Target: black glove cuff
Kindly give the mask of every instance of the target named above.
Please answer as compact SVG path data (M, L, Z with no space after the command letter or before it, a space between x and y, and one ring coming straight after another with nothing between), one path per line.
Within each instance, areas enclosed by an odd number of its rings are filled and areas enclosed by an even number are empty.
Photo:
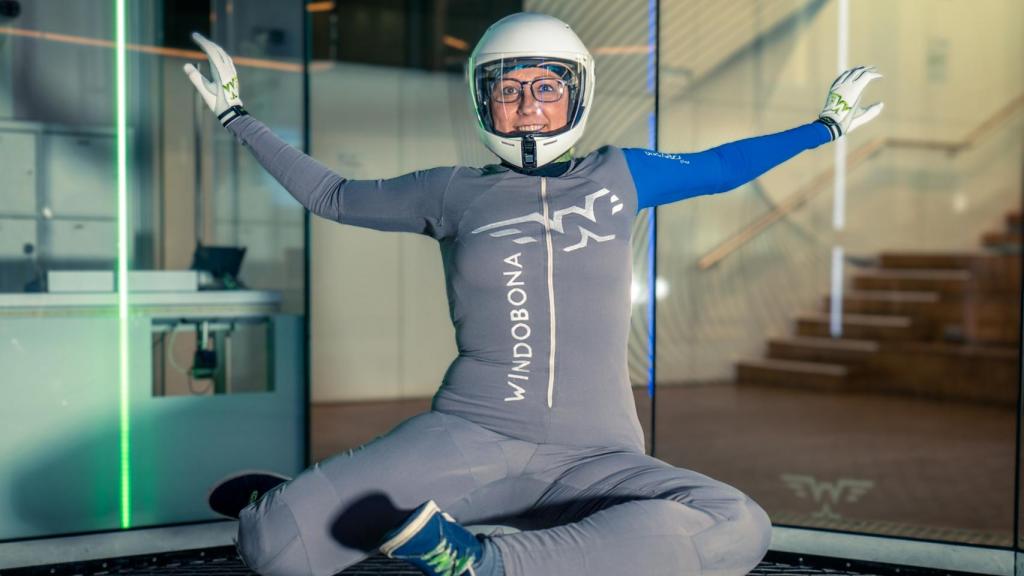
M235 105L230 107L219 115L218 118L225 127L233 121L240 117L248 115L247 111L239 105Z
M831 140L834 141L843 135L840 125L834 120L826 116L821 116L816 121L826 126L832 136Z

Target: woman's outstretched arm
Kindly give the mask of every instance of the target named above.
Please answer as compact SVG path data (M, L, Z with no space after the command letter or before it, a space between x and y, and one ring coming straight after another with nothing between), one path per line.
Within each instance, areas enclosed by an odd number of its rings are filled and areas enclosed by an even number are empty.
M307 209L322 217L346 224L380 230L413 232L440 238L448 233L444 216L444 197L455 168L439 168L411 173L391 179L365 180L346 179L282 140L261 122L255 119L244 110L239 96L237 74L230 58L220 47L195 33L194 38L210 59L213 81L206 80L192 64L185 64L185 71L202 97L228 130L251 151L261 166Z
M728 191L752 180L803 151L842 137L876 117L884 106L881 101L865 109L858 106L863 91L872 80L883 77L872 67L861 66L846 71L839 75L831 85L824 107L815 121L783 132L736 141L701 152L686 154L669 154L643 149L625 149L624 153L638 194L638 209L666 204L691 197Z
M638 209L661 205L697 196L725 192L752 180L803 151L820 145L831 140L829 130L821 123L813 122L784 132L736 141L697 153L669 154L643 149L623 149L638 195Z
M445 192L455 169L450 167L419 171L389 179L367 180L353 180L342 177L319 162L283 141L261 122L247 115L230 123L227 127L243 145L249 149L257 160L293 197L314 214L342 223L379 230L413 232L440 238L446 234L443 214Z

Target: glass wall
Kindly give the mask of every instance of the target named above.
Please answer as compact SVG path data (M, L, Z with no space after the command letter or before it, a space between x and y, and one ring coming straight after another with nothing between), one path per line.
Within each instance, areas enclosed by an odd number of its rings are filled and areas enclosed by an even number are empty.
M572 25L596 58L598 91L578 157L606 144L684 153L813 121L838 70L873 63L886 77L869 87L864 102L886 101L883 115L844 140L810 150L736 191L643 211L634 222L630 376L649 447L659 459L718 478L745 491L765 507L777 525L1002 547L1013 545L1019 401L1024 74L1020 67L1024 10L1019 2L776 0L712 3L693 0L336 2L126 1L124 82L118 76L118 2L37 0L0 14L0 417L0 470L0 541L214 519L203 500L210 484L235 470L261 468L292 475L306 463L305 211L223 130L180 69L188 61L210 70L188 35L199 30L234 56L246 109L278 135L349 178L381 178L441 165L483 166L497 160L478 142L463 72L468 53L490 23L523 9L555 15ZM437 242L420 236L379 232L311 219L310 240L312 455L314 461L361 444L426 408L456 353Z
M447 165L482 165L492 162L490 155L479 143L471 120L463 69L469 50L493 21L522 9L520 0L490 3L468 2L343 2L323 4L311 12L313 59L310 66L311 155L346 178L366 179L387 178L417 170ZM437 240L416 234L383 232L313 218L311 222L311 304L317 313L311 318L312 454L314 461L362 444L386 432L406 418L429 409L431 399L457 351L446 297L442 265Z
M246 107L294 145L303 143L303 2L237 7L230 1L176 3L85 0L23 2L0 18L0 368L0 416L5 432L0 442L0 492L12 495L0 505L0 540L148 526L213 519L204 499L213 482L240 469L265 468L291 474L304 464L304 212L221 127L182 72L184 62L196 62L207 75L206 57L187 39L193 30L206 34L236 57ZM124 53L123 75L118 72L118 53ZM120 27L118 5L127 7Z
M655 44L656 4L645 0L616 0L595 4L557 0L536 0L526 3L525 9L558 17L572 26L595 59L596 90L592 114L587 122L587 129L575 152L580 157L602 146L612 145L624 148L653 148L655 136ZM649 282L652 259L650 239L653 225L648 209L639 213L633 224L633 278L628 360L631 383L648 450L654 441L652 434L651 337L650 333L653 289Z
M1015 430L1019 359L1020 101L1020 7L1001 1L976 10L963 3L851 3L834 0L755 1L720 4L675 0L590 3L538 0L483 9L456 2L446 9L424 2L418 11L389 3L339 2L313 15L313 155L347 176L372 179L444 164L482 165L495 161L477 141L466 103L461 64L487 25L507 13L529 9L558 16L571 24L596 57L600 86L580 154L605 144L654 148L669 152L696 151L741 138L784 130L816 119L830 84L842 67L873 63L886 75L867 91L865 104L885 100L883 116L841 142L809 151L735 191L659 208L657 223L657 279L650 279L653 223L647 210L636 220L630 369L639 409L656 457L739 486L765 506L777 525L1006 547L1012 544ZM432 239L362 230L319 221L313 225L313 435L315 459L359 445L427 406L455 352L437 250ZM654 22L659 23L657 116L654 120ZM657 319L657 365L651 366L650 328ZM646 390L652 368L657 368L656 410ZM382 36L397 39L386 47L366 48ZM997 67L999 74L982 74L976 62ZM969 31L990 30L985 40Z
M725 194L694 199L658 210L658 272L668 289L657 310L657 457L735 484L764 506L776 524L961 543L1009 547L1013 542L1017 402L1019 393L1022 130L1022 5L1018 2L759 1L713 4L683 0L661 1L659 143L663 152L695 151L740 138L785 130L815 119L837 71L862 64L876 66L885 77L868 87L862 105L886 101L881 116L841 141L806 152L755 181Z
M382 178L443 165L484 166L498 161L480 142L469 106L464 67L470 51L488 26L505 15L526 10L557 16L570 24L595 56L598 77L594 108L576 153L579 157L605 144L644 147L652 143L654 100L654 5L646 0L620 0L594 5L582 2L520 0L496 3L454 2L395 3L391 2L338 2L312 13L314 57L311 67L312 155L348 178ZM311 297L316 313L312 319L312 434L314 460L362 444L428 406L456 352L437 241L418 235L386 233L313 219ZM648 221L644 213L635 224L633 325L630 348L631 375L642 421L647 425L651 414L648 392L649 340L647 315Z

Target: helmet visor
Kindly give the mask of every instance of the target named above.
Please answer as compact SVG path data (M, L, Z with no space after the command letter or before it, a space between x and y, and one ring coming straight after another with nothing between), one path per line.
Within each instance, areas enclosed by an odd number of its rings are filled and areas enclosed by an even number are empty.
M480 120L487 131L500 136L553 135L570 130L582 116L582 95L586 87L585 69L582 63L570 60L544 57L521 57L489 61L474 69L474 98Z

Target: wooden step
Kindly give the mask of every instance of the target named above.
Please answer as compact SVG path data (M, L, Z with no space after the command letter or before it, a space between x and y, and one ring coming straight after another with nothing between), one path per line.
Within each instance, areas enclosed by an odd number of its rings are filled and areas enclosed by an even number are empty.
M974 263L981 255L976 253L938 252L884 252L879 255L879 267L889 269L970 269Z
M844 365L771 359L762 360L750 360L737 363L737 380L738 384L780 386L833 392L842 390L849 370Z
M980 252L975 254L965 253L887 253L880 256L878 261L881 268L865 268L864 273L870 276L879 270L898 272L902 270L934 270L950 272L961 271L969 272L969 282L972 290L983 292L1001 291L1020 292L1021 258L1017 253Z
M844 295L841 310L843 314L868 315L905 316L912 318L917 336L928 340L947 339L951 333L962 335L964 331L965 317L968 313L968 301L960 295L942 295L936 292L910 291L852 291ZM832 302L830 297L825 296L822 309L827 313L831 312Z
M859 340L903 340L914 339L920 336L911 318L906 316L855 314L842 314L842 337ZM818 337L831 337L830 330L830 314L806 314L797 318L797 332L799 336Z
M1021 288L1021 255L1016 253L994 253L987 254L984 258L980 258L971 272L972 278L972 291L987 294L997 292L1019 293Z
M917 269L881 269L865 270L856 273L853 278L853 289L858 290L915 291L928 291L953 294L964 293L971 278L971 274L967 270Z
M990 346L946 343L942 342L902 342L893 345L892 350L893 354L904 354L915 353L926 354L932 357L941 356L980 360L1008 361L1015 364L1020 358L1020 351L1016 347L1008 346Z
M843 303L842 313L848 315L881 315L910 317L915 325L914 331L918 338L929 341L940 340L962 340L968 342L998 345L1011 345L1019 342L1020 293L1011 291L986 293L976 292L943 295L937 301L938 293L930 292L853 291L846 294ZM822 308L827 315L831 310L831 298L825 295Z
M965 337L968 341L983 344L1007 346L1017 346L1020 341L1020 292L1010 293L985 294L976 301L972 301L970 308L965 314L964 322L965 328Z
M1018 346L979 346L938 342L887 342L881 352L872 358L870 378L858 382L856 389L878 392L902 393L928 397L965 401L976 401L1016 407L1019 384L1020 353Z
M856 340L843 338L819 337L795 337L784 339L771 339L768 344L768 356L772 359L838 364L849 366L862 364L868 360L872 354L878 352L879 346L878 342L867 340Z
M937 292L890 290L854 290L843 294L843 312L850 314L885 315L900 315L909 316L930 314L943 304L942 295ZM824 303L822 310L830 313L833 302L830 295L826 295L821 298Z
M1020 230L1005 230L1003 231L995 231L985 233L982 238L982 244L986 247L1020 247L1024 239Z
M921 291L856 290L843 293L843 310L849 313L884 314L899 314L908 311L917 311L936 306L942 302L941 294L937 292ZM823 299L825 312L831 311L832 302L831 295L825 295Z

